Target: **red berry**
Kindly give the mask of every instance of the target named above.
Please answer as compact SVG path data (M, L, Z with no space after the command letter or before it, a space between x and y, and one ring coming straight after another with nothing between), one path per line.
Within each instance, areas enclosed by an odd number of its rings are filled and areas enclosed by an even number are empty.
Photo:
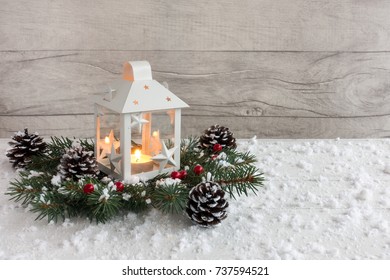
M116 187L116 191L119 192L123 192L124 188L124 184L123 183L118 181L119 182L116 182L114 183Z
M220 152L223 148L221 144L214 144L213 149L214 152Z
M94 192L94 185L91 183L87 183L89 184L85 184L83 188L83 192L86 194L90 194L90 193Z
M185 179L187 175L187 171L186 170L182 170L181 172L180 170L180 179Z
M211 158L213 160L214 160L219 156L217 155L212 155Z
M199 175L204 172L204 170L202 166L201 165L197 165L193 168L195 169L193 170L196 175Z
M180 172L176 171L173 171L171 174L171 178L174 179L180 179Z

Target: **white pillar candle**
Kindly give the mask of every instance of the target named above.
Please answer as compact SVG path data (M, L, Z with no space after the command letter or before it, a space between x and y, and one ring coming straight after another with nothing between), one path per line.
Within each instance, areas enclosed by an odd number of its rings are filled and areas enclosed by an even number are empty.
M153 170L153 162L151 158L151 156L142 154L140 150L136 150L134 154L131 154L131 172L132 174L136 174L144 172L148 172Z

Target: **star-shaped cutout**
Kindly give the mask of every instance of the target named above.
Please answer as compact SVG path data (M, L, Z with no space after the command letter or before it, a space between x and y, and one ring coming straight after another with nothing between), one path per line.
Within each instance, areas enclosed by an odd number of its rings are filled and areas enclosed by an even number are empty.
M115 93L116 91L116 89L112 89L109 85L108 90L105 95L103 99L107 101L112 101L114 91Z
M118 154L117 155L115 150L114 143L111 148L111 154L109 154L109 159L111 170L111 172L114 172L116 169L120 175L121 173L120 162L122 158L122 155Z
M147 90L149 90L149 86L148 85L144 85L144 89Z
M166 97L166 99L169 103L171 100L171 98L170 97Z
M164 141L161 141L162 147L162 149L161 154L155 155L157 156L152 157L152 161L153 160L159 163L159 172L163 172L162 171L168 163L174 166L178 166L173 158L174 153L178 147L179 146L176 146L168 150L168 149L166 146Z
M138 100L135 100L133 101L134 105L138 105L139 104Z

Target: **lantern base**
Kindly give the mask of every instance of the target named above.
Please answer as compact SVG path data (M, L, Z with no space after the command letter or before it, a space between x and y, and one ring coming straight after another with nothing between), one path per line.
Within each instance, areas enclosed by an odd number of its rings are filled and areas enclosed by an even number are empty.
M105 160L103 159L104 160L98 161L98 167L100 171L106 174L111 176L116 179L121 179L121 175L118 172L112 171L109 164L107 164L100 162Z
M165 168L160 172L158 166L152 163L151 164L151 166L145 167L142 168L148 168L150 169L146 170L139 168L134 168L132 163L132 173L130 174L120 174L116 171L112 171L109 164L108 160L104 159L98 161L98 166L99 170L108 175L116 179L124 180L128 180L132 176L136 176L147 179L152 179L160 174L166 173L170 173L175 170L178 170L178 167L172 166ZM146 164L150 164L151 163L146 163ZM135 172L138 171L137 173Z

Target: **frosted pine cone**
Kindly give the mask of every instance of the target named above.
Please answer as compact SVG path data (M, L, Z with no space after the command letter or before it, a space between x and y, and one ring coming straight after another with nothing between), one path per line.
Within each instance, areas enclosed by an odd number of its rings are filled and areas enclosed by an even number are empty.
M11 145L11 148L7 150L6 155L11 163L12 163L14 168L26 168L31 161L32 156L42 153L46 150L47 144L44 142L42 137L39 137L38 133L29 134L27 128L25 128L24 132L18 131L12 138L13 141L9 142L9 145Z
M77 180L85 176L89 176L94 177L99 174L97 163L92 151L87 151L82 147L78 141L74 141L71 148L66 149L65 153L60 160L60 164L58 168L62 179L69 180Z
M204 149L208 149L212 150L215 144L219 144L223 147L234 148L236 148L236 140L234 137L232 132L227 127L216 125L211 126L211 127L204 131L204 134L200 137L199 144L200 148Z
M224 198L225 193L222 189L217 183L209 181L205 181L192 188L189 194L189 200L187 205L186 212L189 218L196 223L201 226L206 227L217 225L224 219L228 216L226 210L229 204Z

